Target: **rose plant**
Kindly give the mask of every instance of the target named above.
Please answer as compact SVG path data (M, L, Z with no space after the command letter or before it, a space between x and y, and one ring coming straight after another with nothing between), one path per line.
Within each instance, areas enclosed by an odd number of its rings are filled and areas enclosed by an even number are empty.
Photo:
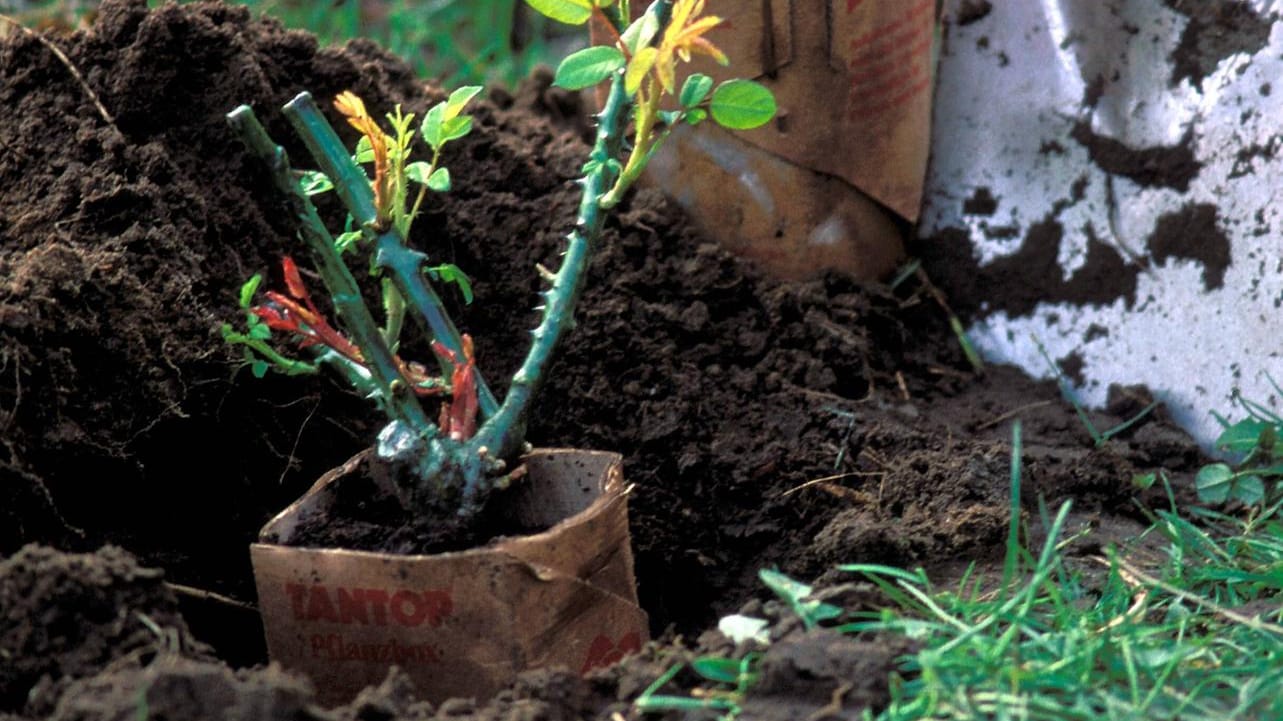
M749 80L731 80L716 86L710 77L693 73L678 86L678 65L702 54L725 64L726 56L706 37L722 20L703 13L705 0L656 0L634 21L628 0L526 0L536 10L562 23L583 24L596 17L612 28L611 42L572 54L556 69L555 84L578 91L608 83L592 147L582 170L580 210L566 239L561 265L556 271L539 270L546 284L528 352L500 403L477 371L470 338L460 334L446 312L434 284L455 283L470 300L467 276L453 265L433 265L407 242L411 225L431 193L449 192L452 178L441 162L443 148L470 132L474 120L463 111L481 88L461 88L430 109L415 132L414 116L397 107L386 118L389 133L369 114L360 98L345 91L334 106L362 136L354 152L348 151L307 92L297 97L283 109L319 166L319 171L294 173L284 151L270 138L247 105L227 116L249 148L271 168L275 184L287 199L338 320L332 324L314 302L293 259L282 261L285 292L259 293L262 277L251 278L239 292L246 328L223 327L224 338L243 347L255 376L274 370L288 374L315 373L321 365L333 367L384 411L389 421L378 436L377 456L397 469L395 491L405 506L415 512L475 514L492 490L508 485L519 470L530 403L544 380L551 357L571 327L591 254L599 241L607 212L619 206L673 126L710 120L730 129L749 129L768 122L775 114L775 100L767 88ZM398 355L405 317L409 316L429 338L438 373ZM309 196L334 189L349 212L348 228L335 238L323 224ZM347 262L350 256L362 257L381 284L382 324L375 319ZM288 334L309 357L295 358L277 347L275 333ZM428 146L431 160L411 161L417 136ZM425 399L447 399L435 420L425 407Z

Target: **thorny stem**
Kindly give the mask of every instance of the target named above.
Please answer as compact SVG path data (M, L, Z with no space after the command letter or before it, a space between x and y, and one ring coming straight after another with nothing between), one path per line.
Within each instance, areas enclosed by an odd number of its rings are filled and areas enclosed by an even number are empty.
M336 312L363 352L373 385L388 416L416 428L431 428L431 421L415 396L409 384L402 376L392 352L384 341L376 322L363 302L357 283L336 249L333 238L322 222L309 198L301 190L291 171L288 157L284 150L271 139L249 106L242 105L226 116L232 127L239 132L249 149L269 167L278 190L286 197L299 222L300 234L311 250L322 278L332 298Z
M414 311L415 319L431 337L440 342L461 359L464 355L461 335L445 311L441 299L424 276L425 255L409 248L397 229L377 229L377 211L368 178L362 169L354 163L339 137L321 113L309 93L303 92L288 103L283 109L323 172L333 180L337 192L358 225L375 234L374 263L388 273L396 288ZM483 418L494 416L499 403L482 378L478 374L477 385L480 413ZM454 364L438 355L443 377L450 377Z
M543 293L544 306L541 321L532 332L531 347L523 363L513 378L510 388L497 415L486 423L478 434L476 442L500 458L509 458L519 453L524 443L526 422L531 400L546 376L547 367L559 342L574 323L573 313L583 287L587 264L604 224L602 197L619 178L617 159L622 151L624 136L623 127L632 105L624 85L624 69L619 69L612 78L606 102L598 117L598 128L595 142L589 158L590 171L579 182L583 190L575 229L568 235L562 263L551 283L552 287ZM658 12L665 22L671 2L660 0L648 12ZM627 19L618 14L611 20L620 28L626 27Z

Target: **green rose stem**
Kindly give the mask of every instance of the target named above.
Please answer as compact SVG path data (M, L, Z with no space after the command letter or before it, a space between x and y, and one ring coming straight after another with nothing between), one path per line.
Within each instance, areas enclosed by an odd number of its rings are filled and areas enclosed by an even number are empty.
M387 272L397 290L415 312L411 314L429 335L463 359L462 339L459 332L445 311L440 298L422 273L427 256L409 248L396 229L376 229L377 215L373 192L366 174L353 160L332 127L317 107L310 93L305 92L298 95L284 107L284 111L324 174L333 180L337 192L357 224L374 234L374 263ZM477 380L479 414L484 419L495 415L499 403L478 372ZM438 357L444 376L448 378L454 366L447 359Z
M573 324L573 312L581 293L589 259L603 227L605 216L600 203L601 196L612 186L618 176L618 160L624 139L623 122L628 116L632 104L624 88L623 69L612 76L608 98L598 118L599 124L588 167L593 168L579 182L583 190L576 226L568 235L561 265L551 280L551 288L543 292L543 313L539 324L532 332L531 348L515 376L498 414L479 431L477 441L503 458L519 452L524 439L526 423L531 400L543 382L550 360L558 344Z
M288 156L271 138L248 106L242 105L227 116L230 124L239 133L250 150L271 169L272 177L278 189L286 198L299 222L300 234L308 245L317 261L317 268L332 298L335 310L361 351L370 373L370 381L390 418L417 428L431 427L431 422L408 383L401 375L391 350L384 342L377 324L362 299L359 287L335 247L333 238L320 219L313 204L300 188L291 171Z

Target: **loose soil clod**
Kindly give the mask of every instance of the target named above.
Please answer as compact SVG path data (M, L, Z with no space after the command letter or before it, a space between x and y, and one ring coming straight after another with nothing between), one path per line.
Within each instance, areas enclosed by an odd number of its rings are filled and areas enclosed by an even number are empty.
M85 551L115 541L176 582L251 601L248 545L263 521L374 436L377 418L327 379L251 378L217 337L217 324L235 315L235 294L245 276L274 267L295 241L266 178L227 131L222 114L243 101L254 105L277 138L293 137L273 110L303 88L322 98L350 87L380 113L398 102L419 113L441 93L418 83L404 66L368 42L321 50L310 36L252 18L241 8L206 2L148 10L142 0L106 2L94 30L57 40L117 121L110 129L62 66L34 40L21 34L0 42L0 103L14 119L0 129L0 499L0 554L36 540ZM1084 522L1128 521L1131 474L1164 466L1179 485L1199 459L1193 445L1158 414L1097 450L1051 385L999 368L974 379L936 305L925 294L860 287L838 276L801 284L776 283L700 240L656 192L634 195L595 259L578 323L531 423L533 443L619 450L635 488L632 511L641 597L657 632L670 627L693 636L759 593L759 566L816 577L837 561L942 566L997 554L1006 529L1008 413L1025 408L1028 507L1072 497ZM533 313L537 263L552 264L579 195L572 183L584 153L574 104L541 78L479 107L477 131L454 150L456 189L417 224L415 242L436 259L456 263L473 275L478 304L451 312L478 341L478 364L494 379L513 372ZM28 648L0 633L0 652L16 654L21 673L0 683L0 713L48 714L73 678L79 700L66 702L64 718L114 718L139 689L185 684L215 690L192 695L294 717L317 715L304 684L272 669L233 676L196 652L107 669L108 661L146 645L144 627L129 624L84 662L69 663L84 646ZM435 713L479 720L518 712L545 719L609 717L669 665L652 650L587 682L559 672L530 673L490 705L449 702ZM770 683L748 701L762 718L804 718L837 699L844 713L885 700L877 684L838 694L788 679L846 673L845 657L884 659L859 666L859 675L875 675L898 650L875 641L800 636L778 651ZM28 549L0 569L0 592L23 594L53 566L71 583L91 584L96 570ZM255 625L209 612L192 629L236 665L263 660ZM340 718L429 718L397 677L335 713ZM163 627L183 628L170 596L104 596L94 609L140 609ZM162 588L116 552L103 551L106 567ZM186 718L221 718L213 707L183 707ZM4 603L2 623L35 623ZM50 678L29 706L23 699L43 673ZM811 480L845 474L842 478L785 494ZM1101 413L1100 428L1122 419Z

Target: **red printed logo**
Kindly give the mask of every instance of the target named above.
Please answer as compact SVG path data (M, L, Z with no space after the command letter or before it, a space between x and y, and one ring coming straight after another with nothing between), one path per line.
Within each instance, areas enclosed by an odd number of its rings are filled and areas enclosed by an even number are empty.
M434 628L439 626L454 610L451 590L394 590L359 588L332 588L321 585L306 585L287 582L285 588L295 619L308 622L323 621L332 623L386 626L392 624L410 628L425 624Z
M641 637L639 633L634 631L623 635L617 642L604 633L596 637L591 644L584 663L581 669L581 675L585 674L594 669L607 667L616 663L629 654L639 652L641 648Z

